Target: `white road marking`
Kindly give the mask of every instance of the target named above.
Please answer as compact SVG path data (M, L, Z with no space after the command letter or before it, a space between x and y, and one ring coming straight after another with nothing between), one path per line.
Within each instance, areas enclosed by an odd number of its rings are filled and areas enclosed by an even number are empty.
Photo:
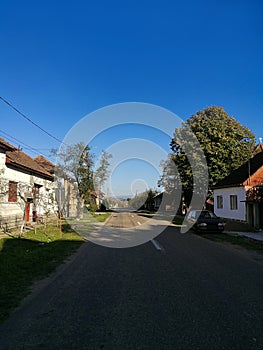
M163 250L162 246L160 244L157 240L153 239L152 238L151 242L157 250Z

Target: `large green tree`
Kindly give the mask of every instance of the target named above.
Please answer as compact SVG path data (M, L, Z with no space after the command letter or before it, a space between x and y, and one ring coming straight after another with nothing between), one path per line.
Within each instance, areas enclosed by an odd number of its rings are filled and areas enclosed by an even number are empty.
M109 165L108 159L112 156L106 152L103 152L102 156L98 164L98 168L95 170L95 156L90 147L81 142L71 145L62 145L59 151L53 150L57 157L56 174L58 178L68 177L77 184L78 196L78 213L81 206L81 202L83 201L88 204L94 204L94 199L96 195L96 185L98 184L101 186L105 181L108 174L107 169Z
M222 107L212 106L200 111L193 115L179 128L175 129L174 136L170 144L172 152L168 160L163 164L164 172L159 184L167 187L166 181L170 188L178 186L179 180L183 187L184 193L190 193L193 188L193 172L197 172L199 168L204 167L204 164L200 162L200 167L196 166L193 171L189 159L189 155L194 159L198 158L195 154L196 150L191 133L193 133L197 139L205 156L209 174L209 189L211 190L216 183L242 164L251 157L255 146L255 136L247 127L243 126L233 117L228 115ZM202 178L200 178L200 185L201 187Z

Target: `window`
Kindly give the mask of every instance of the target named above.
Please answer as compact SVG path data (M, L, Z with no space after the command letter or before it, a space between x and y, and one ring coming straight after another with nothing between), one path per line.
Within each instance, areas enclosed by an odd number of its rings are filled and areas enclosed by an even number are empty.
M35 183L33 189L33 196L36 198L40 197L39 196L39 190L42 186L43 185L39 185Z
M218 209L222 209L223 207L223 196L222 195L218 195L217 198L217 207Z
M8 198L8 202L17 202L17 182L9 181Z
M190 211L188 217L192 219L195 219L195 216L196 212L194 211Z
M230 209L232 210L236 210L238 209L237 196L238 195L230 195Z

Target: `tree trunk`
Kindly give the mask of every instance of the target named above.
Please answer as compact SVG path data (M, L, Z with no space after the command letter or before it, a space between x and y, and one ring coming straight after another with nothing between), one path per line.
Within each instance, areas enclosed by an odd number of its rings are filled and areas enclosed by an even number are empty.
M25 224L26 212L26 202L24 202L24 207L23 214L22 225L21 223L19 238L20 238L23 232Z

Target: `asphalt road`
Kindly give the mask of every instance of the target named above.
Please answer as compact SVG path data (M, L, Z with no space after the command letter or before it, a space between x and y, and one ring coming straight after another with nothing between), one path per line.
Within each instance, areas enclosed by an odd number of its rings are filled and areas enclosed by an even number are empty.
M115 211L109 218L106 222L106 226L108 226L118 228L130 228L142 225L143 224L148 221L147 217L144 217L137 214L133 212L119 212Z
M38 286L33 292L0 328L0 349L164 349L245 349L263 349L263 257L242 249L211 241L191 233L181 234L175 226L169 226L156 240L164 248L158 251L151 242L131 248L122 249L99 246L90 242L83 244L73 259L64 266L55 274Z
M88 240L96 244L102 245L106 247L115 248L128 248L143 244L150 241L162 232L170 223L160 217L152 219L135 213L122 210L122 211L113 213L105 223L93 222L80 221L74 222L74 229L80 234Z

